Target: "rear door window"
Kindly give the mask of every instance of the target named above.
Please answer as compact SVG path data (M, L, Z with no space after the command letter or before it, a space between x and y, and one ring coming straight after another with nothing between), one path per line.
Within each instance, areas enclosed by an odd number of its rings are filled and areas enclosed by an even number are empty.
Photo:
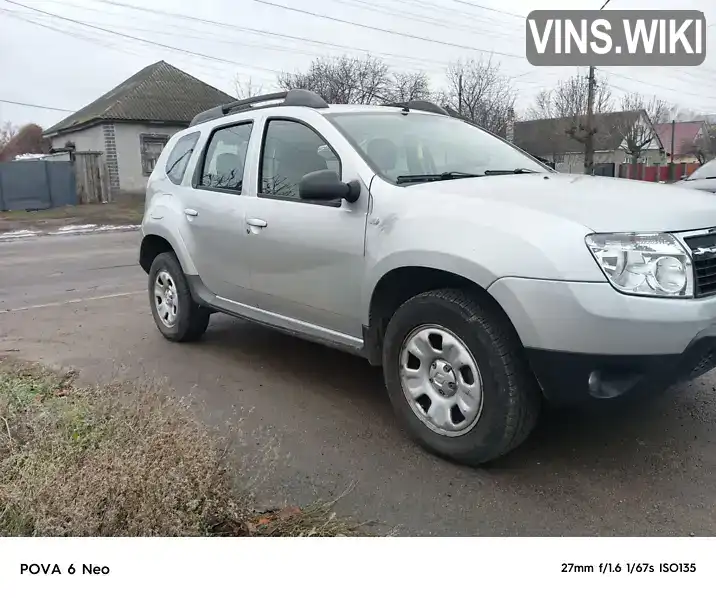
M216 130L210 139L202 168L199 186L211 190L235 193L241 193L243 184L245 161L252 128L252 122L233 125Z

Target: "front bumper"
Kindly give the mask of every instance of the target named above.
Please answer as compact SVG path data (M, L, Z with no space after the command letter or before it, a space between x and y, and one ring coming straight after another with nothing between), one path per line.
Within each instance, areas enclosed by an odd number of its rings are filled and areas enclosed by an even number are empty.
M565 405L600 400L633 400L659 394L672 385L694 379L716 367L716 335L707 335L694 340L681 355L597 355L546 350L527 349L528 359L544 393L550 404Z
M625 399L659 393L673 384L695 378L716 367L716 296L694 299L668 299L631 296L618 293L607 283L584 283L506 278L497 281L489 290L510 318L527 352L532 368L548 400L559 404L611 398Z

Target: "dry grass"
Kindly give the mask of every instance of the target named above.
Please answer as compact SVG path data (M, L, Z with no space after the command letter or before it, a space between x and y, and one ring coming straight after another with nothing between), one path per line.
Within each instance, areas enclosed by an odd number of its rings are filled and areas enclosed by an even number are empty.
M304 509L290 508L258 514L253 511L251 488L256 477L227 459L228 441L196 419L189 405L141 385L89 387L77 385L72 374L64 375L0 358L0 536L191 536L224 535L311 536L358 535L357 528L334 516L334 503L322 503Z
M23 229L42 230L52 229L63 226L92 224L101 225L137 225L141 223L144 209L144 198L140 195L128 195L110 203L102 204L91 204L59 207L54 209L31 211L16 211L0 212L0 232Z

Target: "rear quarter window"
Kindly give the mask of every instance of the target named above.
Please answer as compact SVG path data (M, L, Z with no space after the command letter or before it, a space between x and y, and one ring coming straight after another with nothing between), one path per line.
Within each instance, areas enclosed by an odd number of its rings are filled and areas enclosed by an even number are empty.
M189 162L194 149L200 136L200 132L193 132L182 137L178 140L168 156L166 164L166 174L170 181L179 186L182 181Z

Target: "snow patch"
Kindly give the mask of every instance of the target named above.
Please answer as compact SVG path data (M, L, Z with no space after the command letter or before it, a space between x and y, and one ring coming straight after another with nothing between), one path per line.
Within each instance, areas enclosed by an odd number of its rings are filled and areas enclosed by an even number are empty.
M11 239L31 237L37 236L41 232L30 230L18 230L16 231L11 231L0 234L0 239Z
M98 228L98 225L94 224L86 224L84 225L74 225L64 226L54 231L48 232L52 235L55 235L68 233L72 233L80 231L85 231L92 230Z
M141 225L108 225L87 224L83 225L74 225L64 226L52 231L24 230L11 231L0 234L0 241L12 240L33 237L49 235L53 236L87 234L105 232L131 231L140 229Z
M98 227L96 231L115 231L134 230L138 230L140 227L140 225L104 225Z

